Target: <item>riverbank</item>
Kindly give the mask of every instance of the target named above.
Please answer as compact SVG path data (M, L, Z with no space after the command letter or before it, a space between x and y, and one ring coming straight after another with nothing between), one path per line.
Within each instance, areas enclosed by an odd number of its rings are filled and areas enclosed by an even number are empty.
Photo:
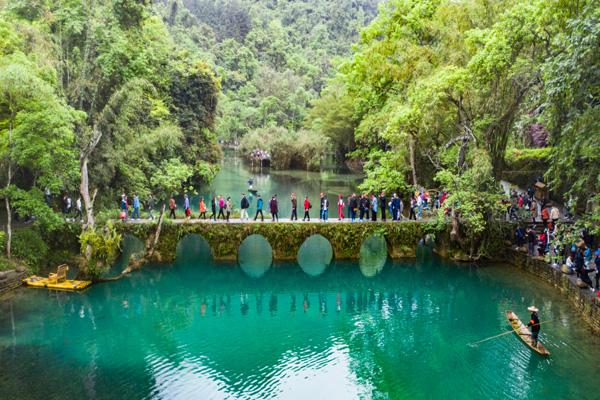
M587 288L581 288L576 284L577 278L573 275L568 275L553 267L540 257L531 257L525 252L507 248L505 261L535 276L539 279L550 284L557 289L565 296L585 322L589 324L590 327L595 334L600 335L600 298L597 291L592 291Z

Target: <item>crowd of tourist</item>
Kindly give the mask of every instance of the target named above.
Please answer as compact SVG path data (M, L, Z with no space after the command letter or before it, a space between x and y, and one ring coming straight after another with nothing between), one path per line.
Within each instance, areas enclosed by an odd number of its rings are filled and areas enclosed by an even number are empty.
M573 218L569 208L562 217L559 207L545 199L536 199L531 188L527 192L517 193L513 190L511 194L511 203L509 207L509 214L511 219L517 219L522 221L516 229L514 236L517 247L526 248L529 255L533 257L538 256L547 258L554 267L563 266L563 272L570 274L576 274L582 285L594 290L594 285L589 274L595 274L595 288L600 290L600 245L593 251L594 239L588 228L584 228L576 232L574 227L567 223L561 223ZM572 237L570 245L564 247L563 243L568 242ZM522 222L529 222L528 226L524 227Z
M318 218L319 222L326 222L335 217L340 221L399 221L403 219L418 220L428 216L432 210L442 208L447 197L447 192L430 192L423 189L410 194L405 207L405 203L399 194L395 193L388 197L384 191L378 194L370 193L359 194L353 193L346 198L340 193L333 206L326 193L321 193L318 202L319 207ZM207 200L203 197L199 198L197 219L216 221L221 220L229 222L234 212L234 204L230 196L214 195ZM264 221L264 212L268 211L273 222L279 221L280 215L280 201L277 194L273 194L266 204L260 193L256 195L256 203L253 221ZM131 219L138 221L141 217L141 203L139 197L134 193L131 199L123 192L120 202L120 219L124 221ZM312 201L306 195L300 203L296 193L290 193L289 200L291 207L290 221L298 221L298 206L303 212L302 221L311 221L311 213L315 219ZM239 218L241 222L250 221L249 211L251 203L248 195L242 193L239 203ZM168 217L176 220L178 206L175 197L170 197L168 204ZM192 211L189 195L184 194L183 209L186 220L192 218ZM148 219L154 219L153 210L155 206L155 198L150 194L145 205L148 215Z

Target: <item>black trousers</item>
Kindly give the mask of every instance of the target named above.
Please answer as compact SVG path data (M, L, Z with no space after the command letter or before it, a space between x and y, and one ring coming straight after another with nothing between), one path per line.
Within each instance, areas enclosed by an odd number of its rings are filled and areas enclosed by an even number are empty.
M309 210L305 210L304 214L303 221L307 220L310 221Z
M277 212L273 213L272 211L271 216L272 214L272 220L274 221L278 221L278 214Z
M297 217L297 211L294 207L292 210L291 219L291 221L299 219Z
M359 219L362 220L363 220L363 219L365 215L365 209L361 208L360 210Z
M169 217L175 219L176 217L175 213L175 209L170 209L170 212Z
M409 216L409 220L411 219L416 220L416 215L414 211L414 208L411 207Z
M203 212L199 214L199 218L207 219L206 218L206 212Z
M264 221L264 217L262 209L261 210L257 210L254 219L256 221L259 214L260 214L261 218L261 221Z
M219 211L217 218L223 217L221 218L225 219L224 210L223 208L220 208Z
M371 213L371 220L373 221L377 221L377 213L372 210Z
M216 209L213 208L210 217L209 215L209 219L212 219L216 221Z
M387 205L383 205L381 209L381 217L382 221L386 222L386 209Z

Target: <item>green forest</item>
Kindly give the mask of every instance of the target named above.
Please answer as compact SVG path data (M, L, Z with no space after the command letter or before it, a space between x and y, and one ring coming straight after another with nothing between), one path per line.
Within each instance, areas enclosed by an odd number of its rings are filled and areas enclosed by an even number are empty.
M64 231L66 223L58 208L47 205L46 192L58 197L67 192L81 194L85 216L81 242L82 252L109 246L115 236L99 226L124 188L145 198L152 192L163 205L170 195L212 181L226 146L237 146L248 159L258 150L269 154L272 168L318 170L324 158L333 156L338 164L364 174L361 190L407 193L421 187L435 187L449 192L448 202L460 213L460 223L471 246L483 246L482 234L491 232L503 196L498 182L502 179L528 186L538 175L547 182L555 199L574 202L582 224L600 231L600 6L597 0L263 0L0 0L0 195L6 208L0 244L7 259L18 257L33 265L32 254L42 254L54 232ZM33 228L12 233L13 216L35 216ZM107 259L113 256L110 250L97 250Z

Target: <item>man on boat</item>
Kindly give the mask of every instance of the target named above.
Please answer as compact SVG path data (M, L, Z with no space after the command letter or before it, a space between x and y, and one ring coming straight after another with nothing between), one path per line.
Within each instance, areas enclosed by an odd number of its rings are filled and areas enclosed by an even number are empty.
M537 312L539 311L535 306L531 306L527 309L532 313L529 322L527 325L531 330L531 344L533 347L537 347L540 328L540 324Z

